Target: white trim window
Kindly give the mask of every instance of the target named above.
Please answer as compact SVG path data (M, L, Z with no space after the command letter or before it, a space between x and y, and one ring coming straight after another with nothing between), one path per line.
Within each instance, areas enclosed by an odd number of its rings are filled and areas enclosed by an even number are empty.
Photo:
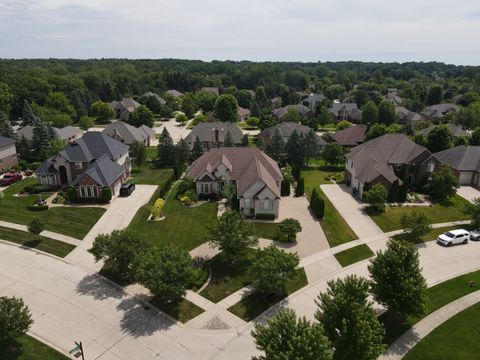
M83 163L81 162L75 162L75 169L79 170L83 169Z
M201 192L205 194L209 194L211 191L211 187L209 183L202 183L201 186Z
M85 186L81 185L80 186L79 188L80 192L80 197L86 197L86 190Z
M427 168L427 172L431 173L434 172L434 168L435 166L434 162L430 162L429 164L428 162Z
M99 191L97 186L95 185L92 186L93 197L99 197Z
M265 210L269 211L273 210L273 200L272 200L268 198L267 198L263 200L263 210Z
M251 207L251 199L247 198L245 198L244 201L244 208L246 209L250 209Z

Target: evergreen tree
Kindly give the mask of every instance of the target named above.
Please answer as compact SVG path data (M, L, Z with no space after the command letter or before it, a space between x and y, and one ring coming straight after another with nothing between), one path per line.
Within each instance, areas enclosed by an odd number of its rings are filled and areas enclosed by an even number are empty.
M295 196L299 197L304 195L304 179L303 177L299 177L297 181L297 182L295 190Z
M312 192L310 200L310 206L313 211L315 215L318 219L323 219L325 210L325 203L318 193L317 189L315 188Z
M182 165L183 165L188 162L189 162L190 156L190 150L187 142L182 137L177 144L176 147L176 153L177 159L176 157L177 164Z
M319 153L319 147L317 135L313 129L310 129L310 130L306 135L304 139L305 154L306 164L308 167L310 159L313 158L318 157Z
M291 185L289 180L287 179L283 179L281 183L281 196L289 196L291 191L290 186Z
M389 190L387 201L390 202L397 202L398 200L400 188L398 180L395 180Z
M26 125L34 126L42 121L34 114L34 113L28 101L24 99L24 103L22 111L22 126L28 126Z
M432 105L439 104L442 102L443 98L443 87L437 84L434 84L430 89L427 96L426 101L427 105Z
M241 145L243 147L248 147L249 145L249 139L248 134L244 134L242 138Z
M322 107L320 110L318 118L318 122L319 124L322 128L326 125L332 122L332 117L327 108L326 107Z
M194 161L204 154L204 150L203 146L202 144L198 136L197 136L194 143L191 154L192 161Z
M270 145L267 148L267 154L273 158L277 162L281 160L285 150L285 143L281 134L278 128L276 128L274 133L272 137Z
M234 141L231 133L228 129L225 135L224 142L223 146L226 147L234 147Z
M12 138L14 137L14 133L7 115L4 111L0 111L0 136Z
M33 128L33 132L32 145L33 155L35 159L41 161L45 159L51 138L51 133L48 126L42 122L38 122Z
M298 133L295 129L292 134L288 140L286 146L286 150L288 161L292 166L296 166L302 168L304 164L306 152L305 154L305 146L303 136L298 134Z
M30 162L32 159L31 144L23 135L17 142L16 146L18 154L19 154L20 158L21 159Z
M160 135L159 142L157 147L158 157L158 161L159 165L167 166L171 166L175 164L176 160L175 151L175 146L171 137L167 129L165 127Z

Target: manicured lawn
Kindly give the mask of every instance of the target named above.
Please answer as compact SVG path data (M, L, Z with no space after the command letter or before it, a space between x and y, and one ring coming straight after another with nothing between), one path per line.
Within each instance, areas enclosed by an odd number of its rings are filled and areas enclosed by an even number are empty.
M365 244L362 244L346 250L338 253L334 255L335 257L343 267L345 267L352 264L371 257L374 256L374 252Z
M148 204L140 208L129 226L134 229L145 235L151 244L161 247L166 245L170 245L190 250L200 245L208 240L208 226L214 222L217 217L217 202L209 202L193 208L188 208L182 205L176 198L176 188L174 188L167 199L163 209L165 220L154 222L148 222L147 220L150 214L150 208L158 197L158 192L156 192Z
M179 301L174 303L167 304L155 298L153 298L150 302L159 309L167 314L183 323L185 323L190 320L199 315L204 311L202 309L184 298Z
M158 185L160 186L164 184L169 177L173 174L173 170L169 168L152 168L150 164L144 164L138 171L138 167L133 164L132 167L132 177L131 182L138 184Z
M410 213L413 211L423 213L429 218L431 223L441 223L445 222L469 219L469 215L464 214L463 210L468 202L463 198L455 194L446 204L436 204L431 207L417 206L413 207L388 207L384 214L370 216L380 228L385 232L401 229L401 225L400 222L402 215Z
M231 312L246 321L252 321L271 306L280 301L289 295L300 289L308 284L307 278L303 269L299 269L298 273L294 278L287 282L284 291L279 295L271 297L266 297L259 293L255 292L228 309Z
M447 304L457 299L475 291L480 290L480 271L477 271L454 278L439 284L432 287L427 290L427 312L423 315L425 316L437 310ZM411 318L404 320L392 314L388 312L388 311L380 316L380 320L384 323L386 331L386 344L389 345L399 337L412 326L423 318L423 316ZM473 281L474 285L469 287L469 281Z
M330 245L332 247L357 239L357 237L353 231L324 194L320 187L321 184L329 184L333 183L327 178L333 175L336 175L336 181L339 182L343 181L343 175L342 168L338 167L333 168L324 166L322 161L313 159L312 164L318 167L305 170L301 173L305 181L305 193L308 199L310 198L312 191L316 188L320 195L325 201L325 214L324 218L321 222L322 229L323 229Z
M60 353L37 340L27 335L24 335L18 339L18 342L12 347L12 351L5 349L0 349L0 359L5 360L66 360L70 358Z
M419 342L404 358L406 360L447 360L451 359L460 360L465 360L478 359L480 352L480 343L478 339L478 330L480 326L480 304L475 304L448 320L430 333L430 334Z
M263 238L272 240L276 240L279 238L280 234L279 224L277 223L250 223L253 225L255 233L259 238Z
M37 183L36 179L29 178L21 181L4 190L5 197L0 201L0 220L26 225L28 225L34 217L38 217L45 225L45 229L79 239L83 238L104 213L106 209L95 207L55 207L45 211L31 211L27 210L27 206L33 204L39 197L39 195L18 196L12 196L21 191L25 186ZM45 198L49 195L42 195Z
M221 300L247 285L251 284L254 278L254 274L252 272L252 265L255 258L255 250L249 249L239 256L235 263L224 262L221 254L214 257L208 261L205 266L211 271L212 277L209 285L199 294L215 303Z
M31 234L31 233L19 230L9 228L1 227L0 225L0 239L16 243L28 247L37 249L63 258L76 247L73 245L51 239L43 236Z
M470 230L471 226L467 224L468 225L460 225L444 227L436 228L432 229L426 234L419 238L416 242L416 243L420 243L425 242L436 240L436 239L439 235L444 233L453 229L465 229ZM404 239L404 234L401 234L393 236L393 238L398 239Z

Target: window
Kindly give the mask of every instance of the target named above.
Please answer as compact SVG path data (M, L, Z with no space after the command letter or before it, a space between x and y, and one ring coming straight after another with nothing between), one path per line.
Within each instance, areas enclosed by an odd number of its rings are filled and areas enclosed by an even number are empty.
M251 206L251 199L244 199L244 207L246 208L250 208Z
M263 200L263 209L266 210L273 210L273 201L267 198Z
M434 171L434 166L436 165L432 162L430 163L428 163L427 173L428 172L430 173Z
M93 197L99 197L99 194L98 187L95 185L92 186Z
M82 185L78 188L80 188L80 197L86 197L86 191L84 186Z
M55 185L56 181L55 176L54 174L50 174L49 177L48 183L52 185Z
M92 197L92 190L91 186L86 186L86 196L88 197Z
M208 194L209 192L210 194L210 184L202 184L202 193Z
M82 169L83 169L83 165L82 162L75 162L75 169L79 170Z

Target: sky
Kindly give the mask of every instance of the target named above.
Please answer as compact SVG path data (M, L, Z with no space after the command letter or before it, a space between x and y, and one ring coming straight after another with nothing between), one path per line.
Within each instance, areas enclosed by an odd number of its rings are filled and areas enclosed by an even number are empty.
M268 1L260 0L0 0L0 58L177 58L209 60L294 61L341 61L352 60L382 62L437 61L455 64L480 65L480 0L273 0Z

